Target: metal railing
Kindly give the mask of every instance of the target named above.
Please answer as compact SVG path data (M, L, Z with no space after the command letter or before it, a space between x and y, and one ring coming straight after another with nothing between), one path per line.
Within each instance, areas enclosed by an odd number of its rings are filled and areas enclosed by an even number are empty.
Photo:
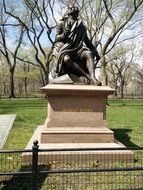
M16 99L45 99L45 95L43 94L36 94L28 95L30 94L26 95L17 95L16 93ZM1 95L0 93L0 100L9 100L12 98L8 96L10 95Z
M5 190L19 189L32 190L63 190L61 189L70 190L109 190L120 190L122 189L131 190L143 189L143 147L123 148L72 148L68 149L64 148L52 149L39 149L38 141L34 141L33 146L31 150L26 150L0 151L0 189Z

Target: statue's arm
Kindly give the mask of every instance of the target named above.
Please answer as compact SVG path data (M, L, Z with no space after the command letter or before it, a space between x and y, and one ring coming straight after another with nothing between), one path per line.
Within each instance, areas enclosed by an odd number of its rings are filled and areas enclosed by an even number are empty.
M98 52L91 41L88 37L86 33L84 41L86 46L91 50L94 56L96 56L96 60L99 61L100 59L99 53Z
M59 21L58 25L57 26L57 32L55 41L59 42L60 41L64 40L63 26L64 22L63 24L63 21Z
M64 21L62 20L58 23L57 28L56 41L57 42L65 42L63 41L67 40L68 34L69 31L65 30L64 25Z

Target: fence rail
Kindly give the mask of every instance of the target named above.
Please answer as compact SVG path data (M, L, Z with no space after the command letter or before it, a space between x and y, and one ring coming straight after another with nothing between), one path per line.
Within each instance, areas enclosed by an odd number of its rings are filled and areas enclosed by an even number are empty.
M63 190L61 189L70 190L110 190L121 190L125 189L128 190L143 189L143 147L123 148L84 148L56 149L39 149L38 145L38 141L35 140L31 150L6 150L0 151L0 189L5 190L10 190L15 189L22 190L26 189L27 190ZM103 152L107 154L109 153L106 151L113 151L112 157L116 158L116 154L122 153L122 151L133 151L133 160L129 158L129 154L126 161L121 159L117 161L113 158L113 162L110 154L109 160L103 160L101 162L94 157L94 154ZM28 160L24 159L24 155L26 155ZM104 154L101 156L104 157Z
M19 99L45 99L45 95L43 94L34 94L36 95L33 94L31 95L16 95L16 98ZM1 95L0 93L0 100L2 100L7 99L5 100L10 99L12 98L8 95Z
M125 93L124 98L122 98L119 94L118 96L110 95L109 96L108 100L109 99L116 99L114 100L118 99L116 100L120 99L127 99L136 100L140 99L141 100L143 99L143 95L126 94ZM45 95L43 94L34 94L28 95L30 94L26 95L20 95L22 94L18 95L20 94L16 95L16 99L45 99ZM10 95L6 95L0 94L0 100L5 100L10 99L12 98L8 96Z

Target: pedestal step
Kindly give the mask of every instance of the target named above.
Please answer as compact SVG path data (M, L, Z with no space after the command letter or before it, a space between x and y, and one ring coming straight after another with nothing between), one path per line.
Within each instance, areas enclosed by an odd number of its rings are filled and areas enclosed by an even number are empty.
M113 143L114 141L114 135L113 131L107 128L103 128L98 127L98 128L89 127L85 128L79 127L80 128L75 127L71 128L72 127L67 128L63 127L62 128L56 127L58 128L46 128L46 130L42 131L41 134L41 143Z
M78 160L82 159L83 163L91 161L89 162L95 161L112 163L120 161L127 162L134 162L134 155L133 151L127 150L107 150L105 149L107 148L113 149L117 148L125 148L125 146L115 140L115 142L111 143L42 143L41 140L41 130L43 134L44 132L45 126L44 125L38 127L30 140L26 148L27 149L31 149L33 144L34 139L39 141L39 148L45 150L45 149L48 151L40 151L39 154L38 158L39 162L48 162L59 161L63 162L63 158L66 163L67 160L67 162L71 160L74 162L78 162ZM28 153L24 153L23 156L23 161L31 163L32 157L32 155ZM88 149L85 151L59 151L63 149ZM108 128L103 131L99 128L95 131L106 134L107 132L111 132L112 135L112 131L108 129ZM91 128L89 132L88 129L82 130L84 132L82 135L84 134L87 135L94 131L95 129ZM60 129L56 132L54 133L57 135L61 133L59 132L64 132ZM77 131L72 131L73 135L79 132L77 128ZM48 136L49 135L51 131L51 135L53 131L54 130L50 129L49 130ZM99 150L89 151L90 148L95 149L99 149ZM66 136L67 132L70 130L66 130L64 134ZM104 149L106 150L101 150L100 149Z
M94 162L101 163L117 163L115 162L133 163L135 159L133 151L124 149L126 147L121 144L122 143L116 142L114 143L62 143L56 144L58 143L43 144L39 144L39 147L41 150L38 155L39 155L38 158L39 162L43 163L48 162L59 162L63 163L63 161L69 163L73 162L74 163L82 162L82 164ZM32 158L31 154L27 153L23 153L23 160L30 163L32 162ZM74 149L79 149L78 151L76 150L74 152ZM112 150L107 150L110 148ZM71 149L73 150L71 152L70 148ZM93 149L94 150L89 150L89 149ZM26 148L31 148L29 147L28 147ZM120 150L117 149L119 148ZM43 152L41 151L44 150Z

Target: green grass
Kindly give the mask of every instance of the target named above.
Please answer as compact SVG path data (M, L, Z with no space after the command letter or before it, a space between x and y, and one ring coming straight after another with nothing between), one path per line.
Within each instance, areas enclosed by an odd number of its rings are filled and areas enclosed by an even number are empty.
M32 135L37 126L44 124L47 114L47 100L0 100L0 114L8 114L12 113L17 114L16 120L13 127L11 131L7 142L4 149L19 149L24 148ZM123 143L128 146L137 146L135 145L143 146L143 100L110 100L109 102L110 106L107 109L107 119L108 127L114 130L116 138Z
M104 190L109 189L109 186L113 187L113 185L120 188L129 189L132 185L132 189L135 189L135 187L142 187L141 180L142 182L142 171L135 171L134 173L121 171L121 172L108 173L74 174L55 174L43 177L42 181L40 182L41 190L50 190L57 189L59 190L64 188L65 189L79 190L86 186L88 190L95 185L97 190L103 189ZM17 114L16 120L13 127L11 131L7 142L4 149L23 149L31 137L34 131L38 125L43 125L47 115L47 100L0 100L0 114L8 114L13 113ZM111 105L107 107L107 119L108 127L114 130L116 138L123 143L128 146L143 146L143 105L143 100L110 100L109 103ZM1 165L0 171L15 171L19 170L23 171L23 166L26 171L30 167L23 163L21 156L16 154L17 155L2 155L0 161ZM4 190L31 189L30 187L31 179L27 176L28 179L20 177L11 177L9 178L2 177L0 181L0 189ZM92 166L93 167L97 167L96 161Z
M143 100L110 100L109 102L111 106L107 108L107 115L108 127L114 130L116 138L120 141L124 143L126 145L131 147L134 146L143 146L143 104Z
M0 114L12 114L12 113L17 115L16 118L15 122L13 126L6 144L4 148L7 149L24 149L27 143L30 139L37 126L40 125L44 124L45 118L46 120L47 110L47 101L45 100L1 100L0 103Z

